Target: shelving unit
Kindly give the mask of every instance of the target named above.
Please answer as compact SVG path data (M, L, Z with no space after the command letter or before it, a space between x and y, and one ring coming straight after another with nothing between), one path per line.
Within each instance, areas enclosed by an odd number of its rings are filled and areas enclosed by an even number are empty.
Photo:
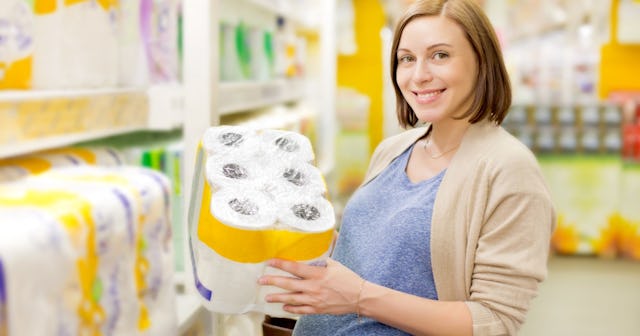
M219 78L219 24L225 0L182 0L183 12L183 48L182 83L166 84L149 87L42 91L0 91L0 159L12 157L117 135L122 136L139 131L182 131L184 148L182 191L184 198L184 209L188 208L196 151L201 136L208 127L220 124L223 117L244 113L248 111L285 104L305 103L312 107L318 117L319 166L327 173L332 167L333 134L329 131L333 128L335 77L335 0L239 0L242 4L264 13L272 18L282 17L295 27L297 33L311 37L308 48L308 69L303 78L220 83ZM195 324L206 325L203 330L215 330L216 317L201 308L199 298L192 289L192 277L188 246L184 243L185 273L176 274L176 288L180 288L177 303L179 329L181 333L190 332ZM184 210L182 224L184 237L188 237L187 216ZM272 120L268 127L278 127L278 120Z

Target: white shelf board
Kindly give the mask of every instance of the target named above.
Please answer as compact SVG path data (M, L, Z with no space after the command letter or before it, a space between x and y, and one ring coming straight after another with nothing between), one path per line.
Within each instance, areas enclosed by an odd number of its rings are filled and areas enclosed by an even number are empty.
M123 134L144 129L144 127L121 127L112 129L87 132L82 133L48 137L15 143L0 145L0 159L34 152L42 150L50 149L74 144L79 142L93 140L115 135Z
M13 102L32 101L53 99L60 98L74 98L98 96L132 94L142 94L146 93L147 88L108 88L106 89L92 89L70 90L0 90L0 102Z
M309 8L301 8L301 5L291 1L263 0L245 0L250 3L267 11L280 16L292 22L300 28L311 31L319 29L319 21L317 15L312 15L316 13L311 13Z
M225 115L271 106L276 104L289 102L301 99L305 96L304 89L305 82L301 80L273 80L275 81L258 82L246 81L221 83L219 86L219 91L218 95L219 99L218 114Z

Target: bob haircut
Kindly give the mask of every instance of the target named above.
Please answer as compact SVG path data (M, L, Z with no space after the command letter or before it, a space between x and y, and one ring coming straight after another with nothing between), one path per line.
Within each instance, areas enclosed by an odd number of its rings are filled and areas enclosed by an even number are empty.
M391 54L391 76L396 96L396 110L398 121L403 128L414 127L419 121L416 115L403 96L397 83L396 72L398 64L397 54L399 42L404 29L409 22L418 17L441 15L454 21L462 28L475 53L478 70L473 101L469 109L456 118L461 119L469 118L470 123L476 123L486 118L499 125L506 115L511 104L512 95L510 83L497 37L492 25L481 7L472 0L418 0L411 5L397 23L393 39Z

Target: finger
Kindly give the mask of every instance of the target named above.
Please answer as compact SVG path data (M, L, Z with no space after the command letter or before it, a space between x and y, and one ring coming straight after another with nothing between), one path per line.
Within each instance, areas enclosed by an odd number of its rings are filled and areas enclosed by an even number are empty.
M314 314L318 314L319 312L314 307L306 305L290 305L286 304L284 305L283 306L283 310L290 313L298 315Z
M314 314L321 313L319 309L310 301L308 296L303 293L283 293L279 294L271 294L266 296L265 299L266 302L275 303L283 303L283 309L286 311L297 314Z
M303 280L295 278L283 276L269 275L262 275L258 280L259 285L273 286L281 288L289 292L302 292L304 288Z
M324 268L323 266L314 266L299 262L286 260L282 259L271 259L266 263L270 266L282 270L300 278L304 279L317 277Z

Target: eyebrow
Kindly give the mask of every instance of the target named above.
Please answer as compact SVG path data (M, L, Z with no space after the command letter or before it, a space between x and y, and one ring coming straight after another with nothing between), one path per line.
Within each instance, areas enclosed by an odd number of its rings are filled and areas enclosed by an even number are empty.
M453 47L453 46L447 43L438 43L431 45L426 49L427 51L442 47ZM410 52L410 50L405 48L398 48L397 52L403 51L406 52Z

